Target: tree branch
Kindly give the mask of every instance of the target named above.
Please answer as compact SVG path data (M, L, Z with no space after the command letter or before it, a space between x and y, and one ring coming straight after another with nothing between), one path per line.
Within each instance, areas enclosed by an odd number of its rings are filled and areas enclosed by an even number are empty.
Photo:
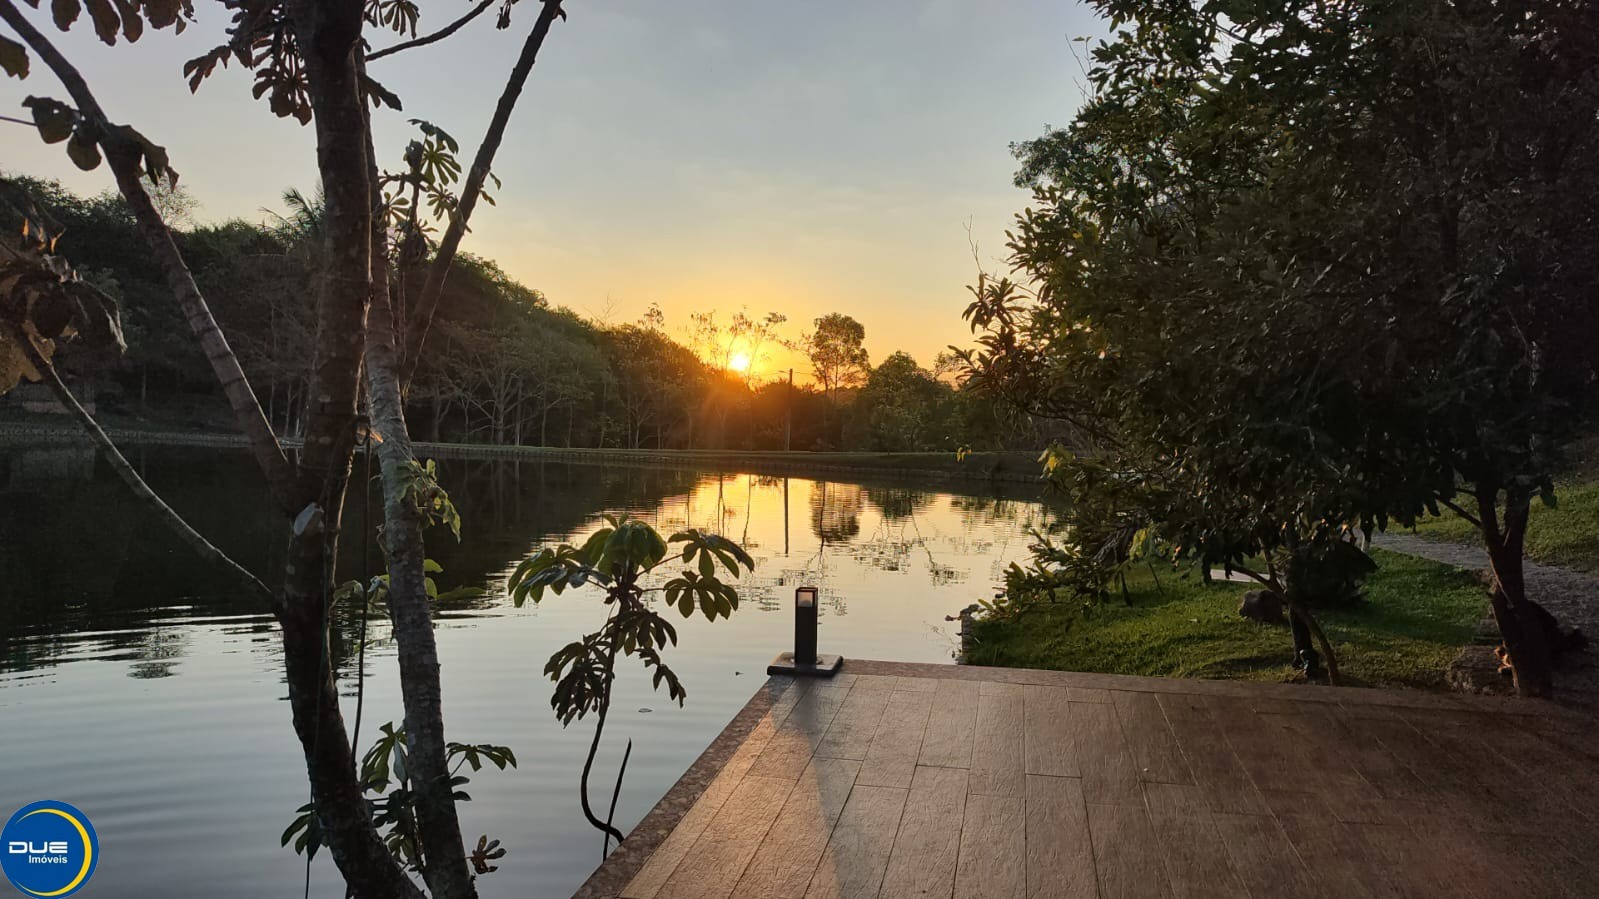
M509 76L490 124L480 145L461 191L459 202L442 237L415 307L411 310L400 374L402 392L407 389L415 374L423 346L447 276L475 205L481 193L512 113L536 60L537 55L554 20L565 15L561 8L562 0L543 0L543 7Z
M1309 609L1292 597L1285 585L1279 584L1275 575L1263 576L1243 566L1233 565L1231 570L1240 572L1251 578L1278 595L1289 608L1290 613L1297 616L1302 620L1321 650L1326 666L1329 685L1340 686L1342 682L1335 653L1324 631Z
M448 37L485 11L496 0L482 0L479 4L466 14L449 25L431 34L400 43L368 54L365 58L368 63L408 49L433 43Z
M1483 529L1483 522L1468 512L1462 507L1450 500L1439 496L1439 503L1453 512L1458 516L1480 530Z
M42 355L27 334L14 326L0 320L0 327L6 327L11 339L22 347L30 362L63 407L71 413L104 456L111 467L139 499L144 502L175 535L204 559L230 571L241 583L264 599L271 601L273 594L259 579L196 531L145 482L87 410L79 403L60 377L53 363Z
M236 424L248 439L254 455L283 511L292 515L296 510L291 498L293 475L286 457L234 353L215 320L175 242L171 232L142 185L138 149L127 146L127 138L113 128L81 74L10 0L0 0L0 18L15 30L61 81L81 114L97 123L104 154L120 189L169 286L179 302L233 410Z
M1229 570L1241 573L1255 581L1265 588L1280 595L1286 591L1277 581L1275 575L1265 576L1245 567L1237 565L1231 565Z

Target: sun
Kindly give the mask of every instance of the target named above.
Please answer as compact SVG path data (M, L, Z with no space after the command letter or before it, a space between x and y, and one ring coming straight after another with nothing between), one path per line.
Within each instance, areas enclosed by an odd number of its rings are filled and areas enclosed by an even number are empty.
M748 354L743 352L739 352L730 357L727 364L729 370L740 373L748 373L752 364L752 360Z

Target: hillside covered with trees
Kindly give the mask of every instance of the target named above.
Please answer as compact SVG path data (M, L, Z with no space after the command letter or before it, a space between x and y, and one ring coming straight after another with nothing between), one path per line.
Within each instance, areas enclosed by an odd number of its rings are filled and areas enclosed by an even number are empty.
M578 447L907 451L1030 448L1044 442L1024 415L1004 416L954 379L946 357L927 370L905 353L894 353L874 366L863 345L865 329L846 313L824 315L808 333L789 333L785 316L699 313L675 327L656 307L636 322L591 321L515 280L493 261L463 254L451 271L407 401L416 435L439 442ZM109 421L193 428L228 428L227 405L120 196L80 197L54 182L15 178L65 229L58 250L78 262L79 274L119 302L128 348L123 356L65 351L62 367ZM320 198L290 189L264 222L196 223L186 194L166 192L158 198L182 226L176 236L279 434L299 436L314 335L314 285L323 239L324 215ZM791 387L786 373L757 372L750 358L780 345L798 348L812 362Z

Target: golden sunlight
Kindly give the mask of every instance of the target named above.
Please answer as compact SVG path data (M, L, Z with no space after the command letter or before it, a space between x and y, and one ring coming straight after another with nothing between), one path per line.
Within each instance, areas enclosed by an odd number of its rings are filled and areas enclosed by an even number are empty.
M752 360L748 353L743 352L739 352L732 355L729 359L727 365L729 370L739 373L749 373L752 364Z

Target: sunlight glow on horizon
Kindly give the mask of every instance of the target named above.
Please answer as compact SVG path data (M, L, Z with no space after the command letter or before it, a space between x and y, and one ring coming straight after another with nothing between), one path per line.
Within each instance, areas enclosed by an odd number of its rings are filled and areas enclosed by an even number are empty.
M946 346L971 340L961 316L975 272L968 239L977 238L985 267L1002 272L1004 233L1028 198L1011 183L1016 165L1007 147L1067 118L1081 101L1069 40L1104 29L1087 6L1024 0L977 9L951 0L875 4L823 3L820 8L709 0L686 11L641 0L578 6L551 36L495 160L495 206L478 205L464 251L496 261L510 276L562 306L605 325L631 324L657 303L675 340L693 312L741 309L787 315L784 339L797 340L818 316L840 311L862 322L873 362L903 349L927 367ZM108 47L81 25L58 39L115 119L139 127L168 150L198 203L198 222L261 221L289 186L311 191L316 181L314 129L280 118L250 98L249 73L226 70L192 94L172 61L200 55L225 38L226 10L201 5L195 26ZM521 45L528 17L506 31L471 25L454 37L414 51L411 64L380 63L382 84L404 99L405 110L373 116L380 166L392 167L415 132L413 115L452 132L468 159L493 110L495 90L461 91L461 83L498 87ZM60 150L18 131L5 150L6 171L58 179L87 197L113 186L107 169L80 173ZM786 346L750 352L746 377L809 379L809 363ZM41 66L24 82L0 79L0 106L17 115L23 96L60 90ZM441 18L427 4L423 30Z

